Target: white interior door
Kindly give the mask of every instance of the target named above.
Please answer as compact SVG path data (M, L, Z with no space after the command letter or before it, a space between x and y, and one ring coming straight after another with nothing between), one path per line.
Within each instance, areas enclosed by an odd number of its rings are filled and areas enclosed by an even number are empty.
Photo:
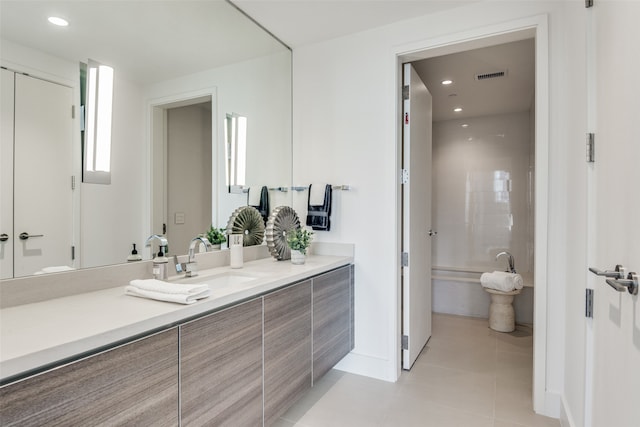
M431 222L432 105L432 98L427 88L420 78L411 64L404 64L404 85L409 87L409 98L404 100L403 115L403 169L408 172L408 181L403 186L403 252L408 254L408 266L404 266L402 271L403 351L403 369L410 369L431 335L431 238L430 234Z
M73 172L72 116L73 92L71 88L16 73L15 87L14 180L14 276L18 277L33 274L44 267L59 266L73 266L72 252L73 238L73 206L71 180ZM26 239L20 238L21 233L27 233L30 237Z
M640 35L637 19L640 15L640 2L596 2L592 12L595 25L596 99L596 151L595 162L591 171L593 185L590 192L596 197L593 253L596 266L602 269L612 269L618 263L630 270L640 273L640 180L639 176L640 142L637 126L640 115L640 84L637 74L640 64L637 45ZM640 411L636 398L640 390L640 308L639 297L624 290L620 292L607 285L604 278L592 276L594 289L593 356L592 414L587 406L587 419L592 415L591 426L640 427Z
M0 279L13 278L13 135L14 129L13 125L14 115L14 73L2 68L0 89L1 103L0 110L1 114L0 133L0 254Z

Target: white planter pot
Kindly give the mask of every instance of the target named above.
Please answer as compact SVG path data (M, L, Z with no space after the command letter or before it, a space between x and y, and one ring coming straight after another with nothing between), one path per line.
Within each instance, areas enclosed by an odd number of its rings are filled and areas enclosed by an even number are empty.
M291 263L293 264L300 265L305 264L305 258L307 257L298 250L291 250Z

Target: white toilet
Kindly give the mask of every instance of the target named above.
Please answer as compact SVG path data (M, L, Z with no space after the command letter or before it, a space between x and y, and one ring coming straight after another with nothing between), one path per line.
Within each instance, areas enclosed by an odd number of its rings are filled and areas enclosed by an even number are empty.
M483 288L491 295L491 301L489 309L489 327L493 330L500 332L511 332L515 330L515 314L513 306L513 302L515 295L521 294L521 289L506 292L488 288Z

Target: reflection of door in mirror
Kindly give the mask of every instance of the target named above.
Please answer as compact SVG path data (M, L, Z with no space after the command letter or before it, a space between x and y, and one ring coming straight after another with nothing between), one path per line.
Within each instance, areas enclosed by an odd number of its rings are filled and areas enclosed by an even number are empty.
M73 239L72 140L73 120L72 116L73 92L71 88L2 69L2 167L3 171L2 196L2 232L10 237L2 246L2 278L27 276L52 267L73 267ZM13 128L8 130L3 126L13 120ZM13 165L7 160L13 154ZM4 210L11 205L13 212ZM12 101L14 107L5 109ZM13 186L7 184L12 178Z
M160 139L154 130L154 141L161 142L164 147L159 151L164 154L163 159L154 155L155 162L162 162L166 171L162 178L158 177L162 184L162 192L155 188L153 193L163 201L154 200L154 232L165 234L169 242L169 254L182 254L186 252L192 239L208 230L213 221L212 217L213 191L212 119L211 96L206 101L192 100L193 104L185 105L183 103L155 108L163 112L158 117L165 126L155 128L163 135Z

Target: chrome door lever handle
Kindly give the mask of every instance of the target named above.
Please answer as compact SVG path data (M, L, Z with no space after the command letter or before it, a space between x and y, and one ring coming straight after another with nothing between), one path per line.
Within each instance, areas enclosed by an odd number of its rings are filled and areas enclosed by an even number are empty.
M1 235L0 233L0 242L4 242L8 240L9 238L9 237L6 233L2 233Z
M33 237L44 237L44 235L43 234L33 235L28 234L30 233L24 232L19 234L19 238L22 240L26 240Z
M634 272L630 272L625 279L607 279L606 282L608 284L612 287L619 292L623 292L626 290L633 295L638 295L639 282L638 275Z
M589 271L599 276L603 276L605 277L617 279L621 279L625 277L625 268L621 265L616 265L615 269L614 271L608 270L603 271L597 268L589 267Z

